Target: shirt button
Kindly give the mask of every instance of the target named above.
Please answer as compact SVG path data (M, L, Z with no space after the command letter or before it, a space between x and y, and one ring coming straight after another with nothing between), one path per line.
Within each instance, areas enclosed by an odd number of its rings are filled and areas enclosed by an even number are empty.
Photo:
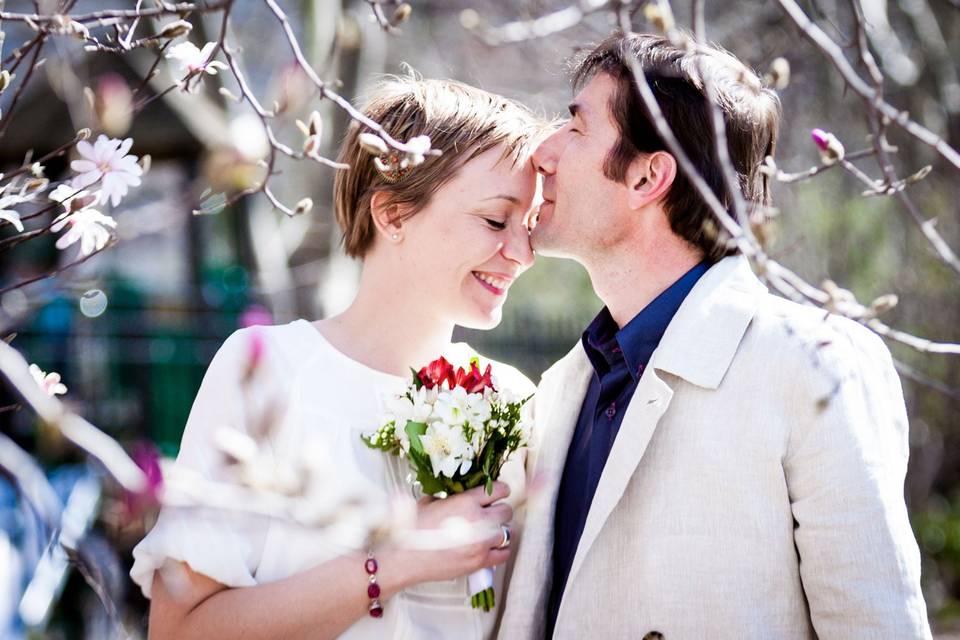
M606 409L605 413L606 417L611 420L615 417L616 413L616 406L614 402Z

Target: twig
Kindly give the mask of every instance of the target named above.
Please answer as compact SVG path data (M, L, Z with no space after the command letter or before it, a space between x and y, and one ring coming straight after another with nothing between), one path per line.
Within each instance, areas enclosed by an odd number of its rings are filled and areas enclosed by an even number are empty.
M878 96L876 90L868 85L856 72L845 57L839 45L810 20L794 0L776 0L784 11L794 22L805 36L820 50L824 53L841 74L850 87L865 99L875 102L877 110L886 118L903 128L909 135L933 148L940 155L956 168L960 170L960 153L946 142L943 138L910 119L909 114L894 107Z
M9 125L18 102L24 90L37 67L37 61L44 44L44 40L42 38L36 45L33 50L33 55L27 70L26 74L19 84L9 106L0 119L0 139L1 141Z
M106 10L69 16L70 20L81 23L94 22L109 19L131 19L155 17L166 15L179 15L185 13L206 13L219 11L234 0L225 0L221 2L185 3L160 3L161 6L145 9L115 10ZM5 20L38 24L57 23L64 19L64 14L30 14L0 11L0 19Z

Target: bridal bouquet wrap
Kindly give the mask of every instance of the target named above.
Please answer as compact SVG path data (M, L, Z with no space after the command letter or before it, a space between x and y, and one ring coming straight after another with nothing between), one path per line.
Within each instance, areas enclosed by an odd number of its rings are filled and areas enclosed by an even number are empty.
M528 398L520 398L495 383L490 365L481 373L477 358L470 359L468 368L456 368L442 357L418 370L413 370L412 380L403 393L390 399L384 424L372 434L361 436L366 446L405 458L409 464L412 478L425 495L441 498L481 486L490 494L504 464L512 453L526 445L527 427L522 420L521 411ZM489 611L495 604L492 567L473 572L468 578L472 606Z

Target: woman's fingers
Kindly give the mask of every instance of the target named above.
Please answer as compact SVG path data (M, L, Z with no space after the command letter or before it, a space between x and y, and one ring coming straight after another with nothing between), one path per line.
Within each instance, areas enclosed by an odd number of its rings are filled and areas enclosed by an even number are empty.
M484 508L485 517L498 524L506 524L512 521L513 517L513 510L510 505L503 503L498 503Z
M503 564L510 558L510 548L504 549L492 549L488 552L483 564L483 567L489 567Z
M505 483L497 481L492 483L492 494L487 494L485 487L478 487L470 491L480 492L478 498L482 506L487 506L505 498L510 495L510 487Z

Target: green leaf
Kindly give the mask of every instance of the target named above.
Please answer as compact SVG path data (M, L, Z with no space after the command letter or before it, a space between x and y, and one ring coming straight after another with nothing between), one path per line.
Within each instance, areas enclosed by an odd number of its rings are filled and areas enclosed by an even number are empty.
M410 439L410 449L422 454L424 452L422 444L419 437L425 433L427 425L423 423L408 421L405 427L405 431Z
M493 489L493 478L488 476L486 482L485 488L487 495L492 495Z
M411 367L410 369L412 373L413 378L413 382L417 391L419 391L423 387L423 383L419 377L419 372L415 369Z
M441 481L434 477L432 470L428 468L419 468L417 474L417 480L420 483L425 494L433 495L441 491L445 491L445 488Z

